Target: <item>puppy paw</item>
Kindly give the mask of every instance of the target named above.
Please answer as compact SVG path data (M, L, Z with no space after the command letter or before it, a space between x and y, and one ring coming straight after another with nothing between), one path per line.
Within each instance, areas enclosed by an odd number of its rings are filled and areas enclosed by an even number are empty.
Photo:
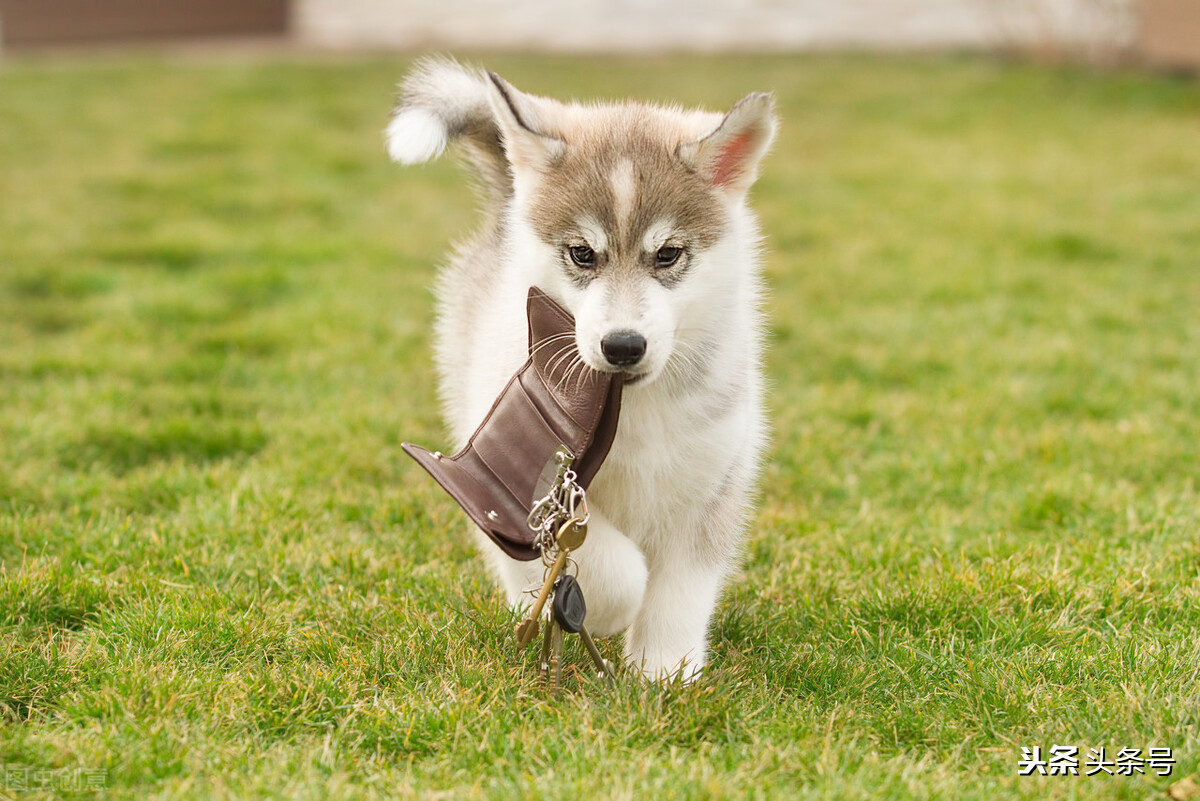
M625 657L627 665L637 670L649 681L668 683L678 681L684 684L689 684L696 680L704 669L705 663L703 658L691 658L687 656L673 659L660 653L652 656L643 651L638 652L627 647Z

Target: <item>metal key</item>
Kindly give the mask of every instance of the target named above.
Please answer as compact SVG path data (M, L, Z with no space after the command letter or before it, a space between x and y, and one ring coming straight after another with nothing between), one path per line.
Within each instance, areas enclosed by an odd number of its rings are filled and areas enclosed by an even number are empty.
M615 681L615 675L611 663L604 659L591 636L586 627L581 625L579 632L580 637L584 644L589 655L603 676L610 682Z
M540 627L539 619L555 583L566 563L568 555L572 549L568 543L574 543L577 548L586 537L587 525L575 517L563 524L556 538L559 548L556 559L550 567L543 585L526 619L517 624L514 631L516 637L518 648L524 648L538 634Z
M541 671L548 672L550 665L549 661L552 647L552 641L553 625L548 625L545 630L542 643L539 663Z
M553 694L557 695L561 682L562 664L563 634L562 629L552 620L549 624L551 631L551 647L552 651L551 662L551 689Z

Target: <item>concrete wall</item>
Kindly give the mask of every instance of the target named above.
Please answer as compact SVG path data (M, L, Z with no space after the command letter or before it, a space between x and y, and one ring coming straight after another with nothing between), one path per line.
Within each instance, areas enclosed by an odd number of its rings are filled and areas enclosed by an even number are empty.
M302 41L325 46L370 46L414 49L437 48L530 49L553 51L618 51L764 49L783 50L849 46L898 49L1016 47L1110 50L1130 46L1136 35L1132 0L691 0L369 0L294 0L293 29Z

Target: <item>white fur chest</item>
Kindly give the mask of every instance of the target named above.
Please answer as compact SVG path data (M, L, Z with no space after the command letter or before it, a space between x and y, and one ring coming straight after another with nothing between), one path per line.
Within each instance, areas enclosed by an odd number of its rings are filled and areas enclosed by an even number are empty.
M675 399L654 387L631 387L626 391L616 438L608 458L593 482L589 498L627 536L645 550L652 553L664 538L678 537L685 531L695 530L721 494L744 485L754 472L763 419L757 403L756 379L737 395L732 408L720 416L712 416L706 409L707 393Z

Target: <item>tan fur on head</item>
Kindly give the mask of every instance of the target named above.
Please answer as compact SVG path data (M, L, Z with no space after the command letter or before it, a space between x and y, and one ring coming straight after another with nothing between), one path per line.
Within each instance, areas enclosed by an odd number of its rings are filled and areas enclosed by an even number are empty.
M559 159L548 165L537 179L527 216L543 242L556 246L564 244L563 237L582 236L578 221L587 215L605 233L607 248L602 258L615 266L639 269L648 255L643 246L650 227L667 223L684 237L694 253L714 244L726 220L722 202L709 180L675 156L681 142L694 136L693 130L679 124L674 113L643 105L579 109L563 128L566 145Z
M687 112L645 104L591 105L566 104L522 93L492 73L494 107L513 175L529 183L527 217L541 240L555 249L581 243L594 247L604 264L630 269L646 268L654 250L667 244L684 247L689 254L703 251L716 241L726 221L725 203L739 202L755 179L757 163L768 147L775 128L770 97L762 93L748 95L726 115L700 111Z

